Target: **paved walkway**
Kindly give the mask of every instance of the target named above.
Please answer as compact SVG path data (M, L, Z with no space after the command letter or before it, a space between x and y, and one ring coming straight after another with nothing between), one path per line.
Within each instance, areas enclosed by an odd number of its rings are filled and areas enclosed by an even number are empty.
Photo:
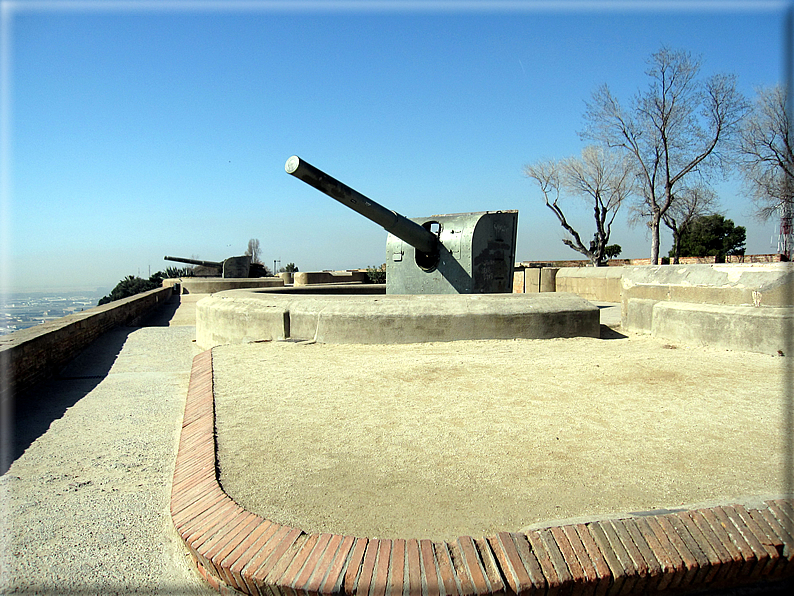
M192 359L196 355L193 299L187 299L179 309L169 304L142 328L117 328L101 337L69 365L59 377L36 388L31 394L17 398L13 437L8 444L12 462L6 462L0 482L0 502L3 506L0 534L0 594L124 594L133 593L195 595L217 594L199 577L174 528L169 511L170 490Z

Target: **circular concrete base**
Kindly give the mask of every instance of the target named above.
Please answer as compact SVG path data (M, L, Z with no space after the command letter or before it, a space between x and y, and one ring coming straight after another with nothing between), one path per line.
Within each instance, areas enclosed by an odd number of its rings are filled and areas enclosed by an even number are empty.
M599 308L574 295L561 293L449 295L404 295L362 294L367 286L340 286L331 290L326 286L324 294L260 290L236 290L217 293L197 302L197 345L205 350L217 345L274 340L312 341L341 344L390 344L481 339L538 339L562 337L599 337Z

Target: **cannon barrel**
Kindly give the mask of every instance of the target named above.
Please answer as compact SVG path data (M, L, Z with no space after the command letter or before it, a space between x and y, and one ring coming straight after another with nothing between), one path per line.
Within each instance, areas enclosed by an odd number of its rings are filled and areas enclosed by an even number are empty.
M188 264L204 266L211 267L223 267L223 263L221 262L205 261L178 257L166 256L165 255L164 260L166 260Z
M388 232L399 238L424 253L436 253L438 249L438 237L422 226L395 212L386 208L296 156L291 156L285 164L285 171L381 226Z

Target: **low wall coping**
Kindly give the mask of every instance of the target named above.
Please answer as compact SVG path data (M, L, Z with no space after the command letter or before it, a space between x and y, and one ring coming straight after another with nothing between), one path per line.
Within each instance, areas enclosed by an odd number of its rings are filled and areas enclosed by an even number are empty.
M624 287L629 287L640 284L659 285L709 286L714 288L727 287L737 287L758 289L771 284L779 285L794 282L794 266L790 263L772 263L768 264L716 264L637 266L621 268Z
M625 267L617 266L612 267L564 267L559 269L557 273L557 278L621 278Z

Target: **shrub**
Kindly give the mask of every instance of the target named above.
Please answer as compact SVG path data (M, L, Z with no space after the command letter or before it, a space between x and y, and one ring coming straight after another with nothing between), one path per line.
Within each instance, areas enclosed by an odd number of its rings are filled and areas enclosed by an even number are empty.
M385 263L380 266L381 267L371 266L367 267L366 272L368 276L370 283L378 284L382 284L386 282L386 278Z
M121 280L114 288L109 295L105 296L99 300L98 305L102 305L114 301L118 300L157 288L162 285L162 280L165 274L162 272L157 272L151 276L148 280L143 279L139 277L130 275Z

